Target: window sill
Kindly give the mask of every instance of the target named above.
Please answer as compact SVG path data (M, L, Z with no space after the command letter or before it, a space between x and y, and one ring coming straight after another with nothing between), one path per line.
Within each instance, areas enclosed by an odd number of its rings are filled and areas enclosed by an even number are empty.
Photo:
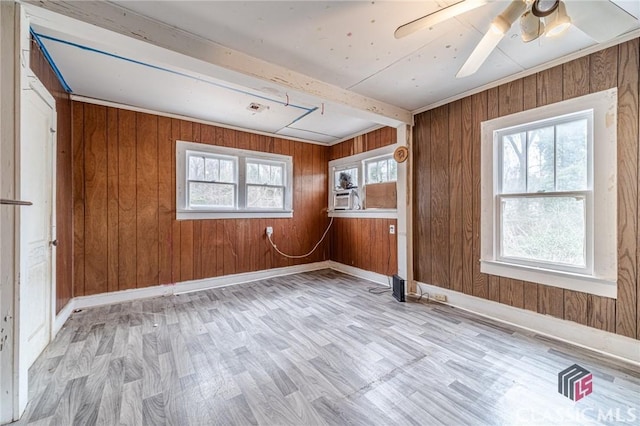
M271 210L253 210L231 211L218 211L214 212L208 211L196 211L191 210L187 211L178 211L176 215L176 220L187 220L210 219L242 219L265 218L293 218L293 211L285 211L279 210L275 211Z
M528 266L507 263L490 260L481 260L480 271L483 273L536 283L610 298L617 299L617 281L592 276Z
M397 219L397 210L393 209L367 209L363 210L337 210L329 211L328 214L329 217L347 218L376 218Z

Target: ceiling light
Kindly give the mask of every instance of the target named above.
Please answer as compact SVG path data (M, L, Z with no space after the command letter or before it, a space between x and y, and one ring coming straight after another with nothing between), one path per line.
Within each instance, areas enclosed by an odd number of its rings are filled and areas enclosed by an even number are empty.
M534 1L531 7L531 11L535 16L540 17L546 17L552 13L558 8L560 0L534 0Z
M539 17L535 16L529 11L526 11L520 18L521 37L524 42L528 42L532 41L536 39L544 33L545 26L542 21Z
M567 15L566 11L566 7L564 2L560 1L558 7L549 17L545 18L546 26L545 37L551 37L556 36L566 31L571 25L571 18Z

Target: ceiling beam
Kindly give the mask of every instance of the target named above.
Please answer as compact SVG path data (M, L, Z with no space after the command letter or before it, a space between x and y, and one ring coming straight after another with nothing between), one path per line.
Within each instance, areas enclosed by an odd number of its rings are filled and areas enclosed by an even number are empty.
M23 3L32 5L162 48L187 56L234 73L226 73L226 78L235 73L240 75L237 81L229 81L233 83L240 83L248 77L277 84L282 87L330 104L343 112L359 118L395 127L401 124L412 124L412 113L405 109L376 100L254 57L157 21L108 2L84 1L50 1L24 0Z

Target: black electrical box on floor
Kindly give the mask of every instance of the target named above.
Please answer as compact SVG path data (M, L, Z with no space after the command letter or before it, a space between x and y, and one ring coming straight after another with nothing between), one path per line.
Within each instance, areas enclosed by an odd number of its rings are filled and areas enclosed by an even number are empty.
M405 280L401 278L397 275L393 275L393 290L392 288L393 297L400 302L405 302Z

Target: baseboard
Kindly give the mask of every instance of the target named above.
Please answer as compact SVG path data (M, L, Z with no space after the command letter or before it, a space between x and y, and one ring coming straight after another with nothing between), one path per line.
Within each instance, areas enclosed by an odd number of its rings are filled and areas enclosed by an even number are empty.
M161 285L137 289L133 289L85 296L80 296L72 298L56 317L54 324L53 337L57 334L74 310L125 302L154 297L181 294L197 291L234 285L282 276L330 268L330 261L322 261L313 263L297 265L292 266L223 276L177 283L178 284Z
M444 294L447 298L446 304L467 311L562 341L585 348L635 364L640 366L640 341L572 322L514 307L424 283L417 282L423 293L436 294Z
M54 321L52 333L52 340L57 334L70 316L74 309L74 299L70 299L68 302L56 316Z
M328 267L337 271L353 276L371 281L380 284L387 286L390 286L390 277L385 275L370 271L365 270L333 261L328 261Z

